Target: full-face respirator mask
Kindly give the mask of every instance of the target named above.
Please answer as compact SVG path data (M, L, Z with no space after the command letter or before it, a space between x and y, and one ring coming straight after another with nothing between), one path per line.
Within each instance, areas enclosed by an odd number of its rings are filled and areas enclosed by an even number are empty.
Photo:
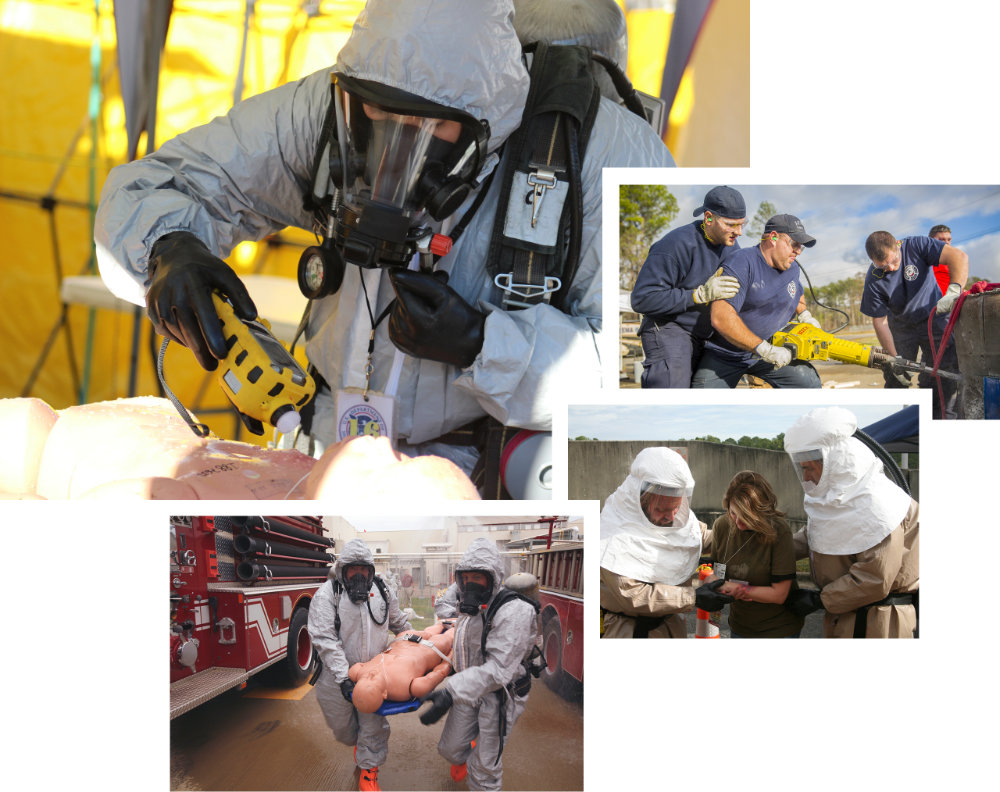
M492 574L486 570L456 571L456 583L460 593L459 610L463 613L473 615L477 613L488 604L492 595L494 580ZM469 579L472 574L484 575L486 579L485 584Z
M311 193L306 196L306 206L314 211L315 229L323 239L322 245L307 248L299 261L298 282L303 294L312 300L338 291L347 263L366 268L393 266L406 267L414 253L445 255L451 247L451 240L430 230L429 219L440 221L454 213L469 195L486 160L490 126L467 113L382 84L333 73L331 109L324 126Z
M359 604L368 600L371 587L374 581L374 566L365 564L349 564L344 566L341 575L344 588L351 602Z

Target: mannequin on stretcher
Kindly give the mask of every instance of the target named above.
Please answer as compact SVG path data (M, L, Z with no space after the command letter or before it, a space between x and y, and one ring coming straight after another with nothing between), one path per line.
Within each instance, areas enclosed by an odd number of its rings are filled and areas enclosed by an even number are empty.
M362 712L376 712L385 701L402 702L423 698L445 679L451 671L450 656L455 632L450 623L440 622L421 631L408 630L399 634L388 648L370 661L353 664L349 670L349 678L355 682L352 698L355 707Z
M81 405L55 411L42 400L31 398L0 399L0 430L5 441L5 452L0 461L0 497L31 499L100 498L131 499L194 499L301 500L321 498L347 498L354 501L390 496L418 500L479 498L470 480L450 461L437 457L408 458L395 452L386 438L353 438L330 447L318 461L295 450L269 449L246 443L195 436L167 400L150 396Z

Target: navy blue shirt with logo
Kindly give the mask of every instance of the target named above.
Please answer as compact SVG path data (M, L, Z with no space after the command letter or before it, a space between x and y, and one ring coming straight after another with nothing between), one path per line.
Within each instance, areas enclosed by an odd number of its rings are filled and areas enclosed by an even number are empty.
M784 327L793 318L804 290L799 282L799 265L795 262L784 272L771 267L760 252L759 246L739 250L724 262L725 274L735 276L740 284L740 293L726 301L734 308L748 329L764 340L769 340L773 334ZM754 353L733 345L716 331L706 343L706 348L725 360L742 363L749 363Z
M738 241L734 246L714 245L707 240L701 227L702 220L697 220L671 231L651 246L634 285L631 296L631 304L634 311L643 315L642 332L652 321L660 325L672 321L697 338L706 338L712 333L708 305L692 305L692 293L713 275L732 252L738 250Z
M898 269L892 272L886 272L871 265L867 271L860 309L868 317L884 317L891 313L894 319L905 325L926 325L928 317L941 297L941 292L934 276L933 269L938 263L945 243L925 236L912 236L900 240L901 263Z

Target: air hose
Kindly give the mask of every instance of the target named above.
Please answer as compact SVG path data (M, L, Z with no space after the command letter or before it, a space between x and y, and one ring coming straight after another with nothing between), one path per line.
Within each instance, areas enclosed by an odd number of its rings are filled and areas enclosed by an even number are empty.
M911 494L907 481L901 469L889 453L880 443L860 429L856 429L853 436L869 448L882 462L889 478L908 494Z
M941 419L947 418L944 404L943 389L940 378L936 373L954 326L957 321L962 306L967 296L1000 289L1000 283L989 283L982 280L973 284L969 289L962 292L954 305L945 329L942 335L941 344L936 349L933 334L933 325L936 313L932 311L928 318L927 328L929 343L933 361L934 375L938 391L939 403L941 407Z
M850 320L849 314L841 309L822 303L817 297L808 274L800 263L798 268L806 278L812 299L816 304L828 310L839 313L845 317L845 322L835 329L828 332L836 333L843 329L849 324Z

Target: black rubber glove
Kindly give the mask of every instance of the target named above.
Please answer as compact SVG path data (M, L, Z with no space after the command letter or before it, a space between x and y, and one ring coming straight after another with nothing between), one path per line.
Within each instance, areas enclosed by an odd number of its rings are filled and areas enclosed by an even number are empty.
M798 616L803 617L817 610L824 609L819 591L811 589L800 589L790 592L785 602L785 607Z
M388 331L391 340L399 349L415 357L434 360L465 368L471 364L483 346L485 315L470 305L447 284L447 277L394 268L389 273L397 297L389 317Z
M882 370L885 383L885 387L889 389L902 388L911 388L911 376L909 372L895 365Z
M724 606L733 602L735 598L729 595L719 593L718 589L725 581L720 579L701 586L695 590L696 608L707 611L716 611L721 610Z
M352 702L352 695L355 684L349 677L340 683L340 688L343 696L348 702Z
M422 701L431 703L431 707L420 714L420 721L425 725L429 725L435 723L446 713L453 703L453 697L445 687L431 691Z
M255 319L258 314L246 288L229 266L211 253L203 242L189 232L179 230L160 237L153 246L148 267L149 285L146 295L147 313L157 333L189 348L203 368L212 372L218 367L218 360L226 358L227 350L220 323L212 299L212 291L219 291L230 300L237 316L247 320Z

